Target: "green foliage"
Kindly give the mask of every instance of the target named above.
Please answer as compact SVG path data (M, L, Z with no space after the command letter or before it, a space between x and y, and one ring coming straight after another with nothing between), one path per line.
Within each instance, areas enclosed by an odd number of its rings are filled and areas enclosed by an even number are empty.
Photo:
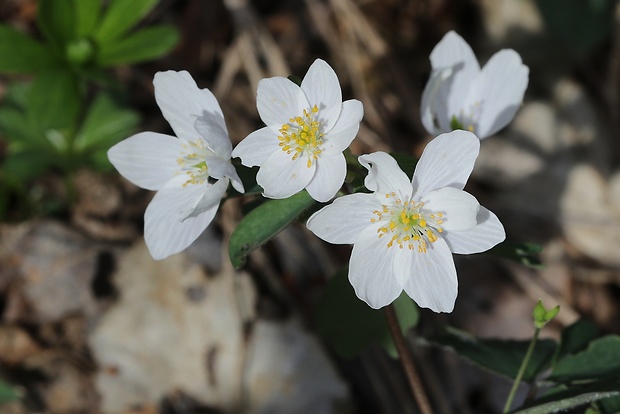
M0 24L0 73L35 73L59 66L60 62L56 58L54 54L43 44L10 27Z
M465 130L465 128L455 115L453 115L450 121L450 128L453 130Z
M348 268L344 268L331 278L326 287L317 309L316 316L320 334L341 356L350 358L355 356L371 343L377 343L383 346L394 358L397 354L383 310L372 309L357 297L347 277ZM419 317L418 306L403 292L393 303L403 333L418 324Z
M612 0L537 0L536 2L546 25L565 45L573 54L579 57L588 53L610 35L613 26L616 1Z
M9 384L0 379L0 405L9 402L19 399L19 395L15 388Z
M130 1L122 0L112 0L109 4L108 8L98 28L93 34L95 39L101 44L105 44L117 39L123 35L149 12L155 7L159 0L134 0Z
M464 358L483 368L511 379L515 378L527 351L530 341L523 341L488 339L480 339L453 328L447 328L446 332L440 336L428 338L430 343L449 348ZM550 340L542 340L537 343L530 361L523 376L523 380L530 383L543 371L549 367L557 344Z
M573 387L569 389L560 389L554 390L546 396L535 400L520 409L512 412L516 414L543 414L559 412L572 408L582 406L594 401L599 401L603 402L611 397L616 397L620 396L620 382L609 382L607 383L598 383L593 385Z
M590 342L585 350L577 353L566 355L557 362L549 379L555 382L566 383L589 380L593 381L605 378L609 378L620 381L620 336L614 335L611 335L596 339Z
M532 268L539 269L543 267L539 255L542 250L542 246L532 243L521 243L508 241L504 241L486 252L488 253L510 259Z
M534 308L533 313L534 324L536 328L541 329L549 322L558 314L560 310L559 305L549 310L544 307L541 300L538 301Z
M248 254L272 238L305 211L311 207L315 202L305 190L286 199L270 200L265 202L253 210L242 219L235 229L229 240L229 256L234 267L239 268L244 265Z
M168 26L157 26L140 30L114 43L104 44L100 47L100 52L97 58L97 63L103 67L111 66L121 64L136 63L149 60L154 59L166 53L178 42L179 38L178 34L175 28Z

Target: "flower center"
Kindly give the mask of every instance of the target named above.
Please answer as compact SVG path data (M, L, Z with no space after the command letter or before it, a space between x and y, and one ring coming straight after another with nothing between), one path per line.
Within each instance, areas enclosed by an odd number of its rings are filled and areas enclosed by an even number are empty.
M304 109L303 116L288 119L289 123L283 124L279 131L281 135L278 136L279 144L282 150L289 154L293 154L292 160L296 160L300 156L307 156L307 167L310 168L313 162L317 160L320 153L324 135L321 131L321 122L316 120L318 115L319 109L316 104L308 110Z
M208 173L207 158L214 155L212 151L206 147L205 142L201 139L193 141L190 141L181 145L182 148L181 155L177 160L178 165L181 167L179 173L183 173L187 175L189 179L182 185L185 187L190 184L203 184L209 177Z
M461 110L459 116L453 115L450 122L450 126L452 130L466 130L470 132L475 132L476 126L480 117L481 109L481 102L477 101L469 106L467 114L465 111Z
M385 236L390 238L387 244L388 249L396 243L401 250L406 246L409 250L413 250L415 245L420 253L424 253L427 251L428 243L432 243L438 240L437 236L434 232L440 233L444 231L441 227L444 215L441 213L430 213L421 211L424 203L410 200L404 202L397 197L395 192L385 194L389 202L382 205L382 210L375 210L373 213L378 217L370 219L372 223L381 222L386 223L377 230L380 239Z

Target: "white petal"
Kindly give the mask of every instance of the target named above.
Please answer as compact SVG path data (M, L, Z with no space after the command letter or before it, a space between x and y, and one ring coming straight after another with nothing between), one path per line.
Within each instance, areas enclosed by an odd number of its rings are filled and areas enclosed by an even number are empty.
M464 230L474 228L477 224L477 218L478 210L480 206L476 198L467 192L451 187L445 187L429 193L422 199L425 203L422 211L434 213L443 213L443 222L440 226L445 230Z
M217 211L218 205L196 217L192 217L182 221L181 211L196 203L203 194L203 189L198 186L181 187L186 178L180 176L172 180L157 193L147 208L145 214L145 224L144 235L147 246L154 259L159 260L181 251L188 247L204 230L213 219Z
M310 106L317 105L319 109L319 121L322 121L323 130L327 132L333 128L340 115L342 107L342 97L341 90L337 75L330 65L320 59L316 59L310 67L301 84L301 88L306 96Z
M408 257L401 255L396 256L395 268L406 292L420 307L429 308L435 312L451 312L454 307L458 289L458 282L453 259L450 250L444 240L440 238L435 242L429 243L426 253L421 253L414 249ZM408 260L400 260L404 258Z
M477 219L478 225L468 230L454 231L445 231L442 235L453 253L464 254L480 253L490 249L501 242L505 240L505 231L503 226L495 214L481 206L478 212Z
M231 160L225 160L218 157L212 156L208 156L205 160L208 170L208 175L213 178L217 179L221 179L226 177L229 178L233 175L236 175L236 172L230 161Z
M183 71L179 72L171 71L155 73L154 82L156 101L166 119L178 137L191 141L196 139L198 135L194 127L194 123L197 117L204 117L217 124L225 131L227 131L222 111L214 95L207 89L199 89L189 72Z
M288 79L283 77L271 77L273 78L263 79L259 81L257 93L257 108L262 121L268 126L277 131L284 123L288 123L289 119L302 115L304 109L308 109L309 105L305 95L299 86Z
M378 225L365 227L359 235L352 250L349 268L349 280L353 287L357 296L371 307L377 309L392 303L402 292L402 288L398 282L393 270L393 248L388 248L386 239L378 237L377 229Z
M213 122L208 118L200 117L196 119L194 126L196 130L205 141L210 149L218 156L224 159L231 159L232 144L227 133L219 124Z
M451 115L448 108L448 97L453 79L452 74L454 69L450 68L445 68L433 71L426 85L422 95L421 104L421 119L424 126L430 135L436 135L442 132L448 132L451 130L450 125Z
M183 221L193 217L196 217L205 212L210 210L219 205L228 187L229 179L225 178L219 180L213 184L207 183L198 186L196 187L201 187L202 194L195 204L190 206L180 211L180 217Z
M326 202L333 198L341 187L344 182L347 171L345 157L341 152L334 155L323 155L322 153L316 163L316 170L313 177L307 186L306 189L312 198L320 202Z
M292 155L280 150L273 153L262 165L256 177L258 183L264 190L263 196L276 199L287 198L297 193L305 188L311 180L314 175L316 168L316 162L309 167L307 165L307 160L304 156L292 161Z
M409 200L412 193L412 188L408 177L400 168L394 158L384 152L379 151L371 154L363 155L358 157L359 163L370 171L364 181L365 186L370 190L375 192L382 196L388 193L395 192L400 196L402 200Z
M230 160L225 160L218 157L207 157L206 162L208 169L208 174L209 176L219 180L226 179L231 179L233 187L239 192L242 193L244 192L243 184Z
M413 178L413 188L417 197L422 196L434 190L447 186L463 189L470 175L479 152L480 143L478 138L472 133L460 130L442 134L432 140L426 147L416 166Z
M494 54L484 67L478 77L471 86L470 92L466 100L466 106L480 105L480 114L477 127L474 132L481 138L489 136L506 126L512 119L522 103L524 94L528 84L529 70L527 66L523 65L520 55L513 50L506 49Z
M149 190L157 190L174 177L179 168L176 160L181 156L181 142L175 137L152 132L142 132L120 142L111 147L108 152L108 158L121 175L136 185Z
M360 123L363 117L364 112L362 103L357 100L347 100L342 105L342 111L333 129L326 134L324 147L322 153L329 154L341 153L348 147L359 131Z
M308 228L318 237L328 242L335 244L353 244L363 229L371 225L371 219L376 217L373 212L382 206L380 204L374 196L370 194L356 193L335 199L331 204L314 213L308 220L306 224Z
M262 165L274 152L281 151L280 147L278 146L279 142L277 138L277 134L268 127L265 127L253 132L244 139L236 146L232 152L232 157L238 157L242 159L242 164L249 167Z
M451 68L452 70L449 83L449 92L447 92L447 99L448 119L458 114L464 103L472 83L476 78L480 71L480 66L471 48L463 38L451 30L444 37L435 47L431 53L430 58L433 70Z

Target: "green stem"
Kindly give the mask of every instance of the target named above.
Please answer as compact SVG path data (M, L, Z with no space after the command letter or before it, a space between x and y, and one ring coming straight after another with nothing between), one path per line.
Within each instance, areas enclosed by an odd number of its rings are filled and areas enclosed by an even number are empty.
M394 307L391 304L384 308L388 322L388 325L408 380L414 397L422 414L433 414L431 406L414 363L413 358L402 333Z
M512 388L505 404L503 412L504 414L509 412L514 398L519 385L521 381L533 353L541 328L536 327L534 334L529 346L526 354L515 379Z

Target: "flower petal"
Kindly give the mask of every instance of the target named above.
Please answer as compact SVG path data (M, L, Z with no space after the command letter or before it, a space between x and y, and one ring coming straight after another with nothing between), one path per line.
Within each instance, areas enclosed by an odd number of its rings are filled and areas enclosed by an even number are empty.
M394 265L394 269L406 292L420 307L429 308L435 312L449 312L453 310L458 290L458 281L453 259L449 248L445 241L440 238L433 243L429 243L426 253L421 253L414 249L410 255L398 254Z
M442 132L448 132L451 130L450 125L451 115L448 106L448 96L454 79L452 76L453 72L452 68L437 69L433 71L427 83L423 92L420 106L422 123L429 134L436 135Z
M459 189L463 189L470 175L479 152L480 143L478 138L472 133L460 130L439 135L426 146L416 166L412 182L415 195L419 198L432 191L446 186L450 186Z
M169 123L177 137L192 141L196 139L198 134L193 126L197 117L205 117L217 124L226 132L227 130L221 109L214 95L207 89L199 89L192 77L187 71L177 72L173 71L157 72L153 80L156 101L161 110L164 117Z
M428 211L431 213L443 213L441 228L445 230L464 230L474 228L477 224L477 214L480 206L476 198L467 192L451 187L445 187L428 193L423 199L424 203L423 211Z
M370 194L357 193L337 198L329 205L314 213L308 220L306 224L309 230L313 232L316 236L330 243L337 244L354 244L361 231L365 228L371 225L371 219L377 217L372 213L381 206L375 197Z
M388 193L396 192L404 200L409 200L412 193L412 188L408 177L400 168L394 158L384 152L379 151L371 154L363 155L358 157L359 163L370 171L364 181L365 186L370 190L375 192L381 197Z
M344 182L347 171L345 157L341 152L334 155L320 155L316 163L316 170L313 177L306 187L306 189L312 198L320 202L326 202L333 198L341 187Z
M466 107L478 104L481 105L477 128L474 131L481 139L493 134L503 128L510 122L521 105L528 84L529 68L523 64L520 55L513 50L505 49L494 54L484 67L478 77L473 83L466 100Z
M181 142L177 138L167 135L151 132L142 132L124 140L111 147L108 152L108 158L121 175L136 185L149 190L157 190L174 177L178 169L177 159L181 153Z
M503 226L495 214L481 205L477 215L477 225L470 229L458 231L446 231L442 234L452 253L465 254L479 253L490 249L501 242L505 240L505 231Z
M325 143L322 150L324 154L329 154L342 153L351 143L359 131L360 123L363 117L364 112L362 103L357 100L347 100L342 105L342 110L338 119L335 125L325 136Z
M331 66L321 59L316 59L309 69L301 83L301 88L306 96L310 106L317 105L320 111L318 120L322 122L323 131L328 132L333 128L340 115L342 107L342 97L341 90L338 78Z
M263 196L271 198L280 199L289 197L304 189L313 178L316 168L316 162L308 168L306 158L302 157L292 160L292 156L284 151L278 150L271 155L262 165L256 177L258 184L264 189Z
M403 290L395 276L393 268L393 249L387 247L385 239L380 239L377 233L378 225L371 225L362 230L355 242L351 255L349 269L349 280L353 287L357 296L372 308L377 309L392 303Z
M205 183L197 186L201 188L202 193L193 205L190 205L180 211L180 216L183 221L189 218L196 217L213 208L219 205L228 187L229 181L228 177L219 180L212 184L210 183Z
M309 107L306 97L301 88L287 78L281 77L274 77L260 80L258 84L257 97L257 108L262 121L276 132L284 123L288 123L290 118L294 118L303 114L303 110Z
M458 115L467 97L471 84L476 78L480 71L480 66L470 46L463 38L453 31L449 31L435 47L430 55L430 59L433 70L451 68L450 82L445 84L449 87L449 91L445 94L447 99L448 120L454 115Z
M231 159L232 144L226 131L218 124L213 122L208 118L200 117L196 119L194 125L195 129L205 141L210 149L218 156L224 159Z
M192 217L182 220L181 211L196 203L204 193L202 186L191 185L183 187L184 177L179 176L169 182L158 191L146 210L144 235L147 246L154 259L160 260L185 249L199 236L213 219L217 211L218 204L196 217Z
M232 157L238 157L242 159L242 164L249 167L262 165L274 152L281 151L278 144L277 134L268 127L265 127L253 132L240 142L232 151Z
M232 184L235 189L240 193L244 193L244 189L243 184L234 167L229 160L224 160L218 157L207 157L206 162L208 168L208 172L209 176L219 180L226 179L232 180Z

